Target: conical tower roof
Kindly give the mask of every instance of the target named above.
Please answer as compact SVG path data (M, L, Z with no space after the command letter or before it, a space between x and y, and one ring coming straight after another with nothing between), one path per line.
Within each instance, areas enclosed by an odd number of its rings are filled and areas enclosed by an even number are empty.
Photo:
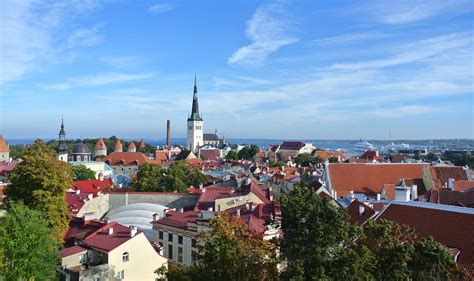
M116 141L114 147L115 150L120 149L121 149L123 148L122 144L119 139L116 139Z
M9 146L6 142L2 135L0 135L0 153L7 152L9 152Z
M141 149L146 147L145 144L144 139L142 138L139 144L139 148Z
M127 149L129 150L134 149L136 149L136 147L133 141L132 140L129 144Z
M106 144L105 143L101 137L97 140L97 141L95 145L94 150L107 150Z

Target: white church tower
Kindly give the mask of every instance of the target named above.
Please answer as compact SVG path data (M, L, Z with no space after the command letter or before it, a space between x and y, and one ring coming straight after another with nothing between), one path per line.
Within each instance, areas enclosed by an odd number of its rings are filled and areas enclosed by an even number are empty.
M197 148L203 145L203 120L199 113L198 99L197 82L195 76L192 110L191 114L187 120L187 149L197 154Z
M63 120L62 118L61 129L59 135L59 140L58 145L56 151L57 149L58 160L65 161L63 162L68 162L68 147L66 141L66 133L65 133Z

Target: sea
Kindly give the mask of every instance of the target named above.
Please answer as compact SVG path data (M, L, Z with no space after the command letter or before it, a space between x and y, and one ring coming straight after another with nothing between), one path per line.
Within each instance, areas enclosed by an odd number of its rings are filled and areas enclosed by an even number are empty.
M375 149L382 151L393 149L419 149L442 150L465 150L474 151L474 139L443 139L421 140L333 140L303 139L297 140L293 139L288 141L301 141L307 143L311 143L315 146L324 150L339 151L343 151L349 154L357 154L369 147ZM254 144L261 148L266 148L271 144L279 144L286 140L282 139L268 139L246 138L230 138L225 141L230 144ZM9 145L26 145L34 143L35 139L7 139ZM166 142L166 138L156 138L154 139L145 139L145 143L155 146L163 146ZM172 138L172 144L177 145L186 146L186 138ZM133 140L138 141L142 138L126 138L127 141ZM46 142L51 139L45 139Z

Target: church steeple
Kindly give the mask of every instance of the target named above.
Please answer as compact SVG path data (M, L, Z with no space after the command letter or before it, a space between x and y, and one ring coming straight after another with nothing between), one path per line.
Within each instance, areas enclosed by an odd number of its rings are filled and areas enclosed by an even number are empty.
M197 79L195 74L194 88L193 95L192 111L190 116L188 119L188 121L202 121L202 119L199 113L198 94L197 83Z
M56 149L56 150L58 154L58 160L65 161L67 162L68 146L67 146L65 129L64 128L64 122L62 117L61 124L61 128L59 134L59 138L58 145Z

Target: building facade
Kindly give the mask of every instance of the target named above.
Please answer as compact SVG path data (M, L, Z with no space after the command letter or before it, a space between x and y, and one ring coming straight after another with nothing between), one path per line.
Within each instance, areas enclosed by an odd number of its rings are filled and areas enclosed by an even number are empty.
M195 77L194 88L192 110L191 114L187 120L187 149L193 152L197 153L197 148L203 145L203 120L199 113L198 97L197 82Z

